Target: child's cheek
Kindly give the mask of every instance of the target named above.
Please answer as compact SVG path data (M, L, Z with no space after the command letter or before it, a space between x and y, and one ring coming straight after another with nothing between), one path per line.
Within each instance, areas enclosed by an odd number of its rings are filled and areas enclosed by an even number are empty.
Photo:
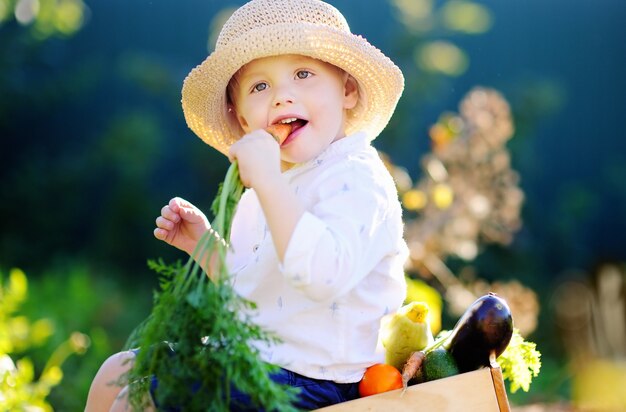
M247 121L248 133L255 130L263 128L267 126L268 118L268 112L269 104L267 99L255 98L257 99L250 99L242 110Z

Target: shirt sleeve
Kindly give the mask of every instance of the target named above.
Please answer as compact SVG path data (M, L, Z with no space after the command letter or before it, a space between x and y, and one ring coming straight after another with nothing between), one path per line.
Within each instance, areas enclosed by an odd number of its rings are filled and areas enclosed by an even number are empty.
M342 294L351 289L380 263L387 256L397 255L403 243L401 213L395 188L373 177L371 173L363 173L353 170L335 175L320 184L318 192L319 199L300 219L290 240L280 269L284 277L293 285L312 299L319 300L329 299Z

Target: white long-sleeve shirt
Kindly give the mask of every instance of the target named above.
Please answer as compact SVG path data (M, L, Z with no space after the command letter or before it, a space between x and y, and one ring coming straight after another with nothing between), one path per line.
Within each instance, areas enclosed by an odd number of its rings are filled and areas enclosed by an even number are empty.
M360 380L366 367L381 360L375 352L381 316L396 310L403 302L406 293L403 266L409 252L403 239L402 212L393 180L365 134L357 133L334 142L315 159L284 172L285 177L304 206L306 211L297 224L286 251L283 264L279 262L264 215L254 190L249 189L242 196L233 221L231 239L232 250L227 259L236 292L257 304L254 321L280 338L280 344L259 347L263 359L300 374L314 378L346 383Z

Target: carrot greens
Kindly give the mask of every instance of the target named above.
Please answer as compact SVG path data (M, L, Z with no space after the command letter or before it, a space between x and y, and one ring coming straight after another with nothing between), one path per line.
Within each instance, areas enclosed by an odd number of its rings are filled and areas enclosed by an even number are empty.
M199 242L187 264L166 264L161 260L149 261L149 267L159 274L159 290L155 292L152 312L132 333L127 344L128 348L139 348L133 367L122 379L122 383L129 385L131 407L141 410L150 403L148 395L154 377L158 383L155 399L158 406L175 405L186 410L228 411L233 402L229 395L233 388L248 395L252 404L265 410L296 411L291 404L295 396L295 389L274 382L268 376L279 368L260 361L254 342L276 343L278 339L253 322L250 314L255 308L254 303L239 296L233 289L225 260L230 237L230 228L235 209L243 191L243 186L239 178L237 163L233 162L212 205L212 210L215 216L211 231L207 232ZM211 267L213 282L206 274L203 269Z

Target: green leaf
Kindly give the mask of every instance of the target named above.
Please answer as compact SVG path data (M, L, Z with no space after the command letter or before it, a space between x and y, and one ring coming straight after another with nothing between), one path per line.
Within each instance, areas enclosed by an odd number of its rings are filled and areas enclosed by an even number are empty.
M513 335L509 344L503 353L497 359L502 371L503 379L510 381L510 391L515 394L520 388L527 393L533 378L539 375L541 364L540 358L541 354L536 348L536 344L525 340L520 334L518 329L514 329Z
M218 234L206 233L193 256L203 257L216 255L218 271L215 275L215 282L209 280L193 258L185 265L166 265L161 259L148 262L149 267L159 274L159 290L155 295L153 308L149 317L136 328L129 338L127 348L140 348L134 366L123 379L121 383L130 383L130 401L133 407L139 409L144 407L152 376L158 377L159 385L157 402L161 405L180 405L186 410L205 410L209 404L213 411L229 411L231 402L229 395L233 384L240 391L249 395L253 405L266 410L296 411L292 404L296 392L294 388L275 383L269 376L277 368L261 361L254 342L276 343L278 339L255 324L248 314L257 305L240 297L232 288L225 262L232 219L243 190L239 177L237 164L233 162L212 206L215 217L212 227Z

